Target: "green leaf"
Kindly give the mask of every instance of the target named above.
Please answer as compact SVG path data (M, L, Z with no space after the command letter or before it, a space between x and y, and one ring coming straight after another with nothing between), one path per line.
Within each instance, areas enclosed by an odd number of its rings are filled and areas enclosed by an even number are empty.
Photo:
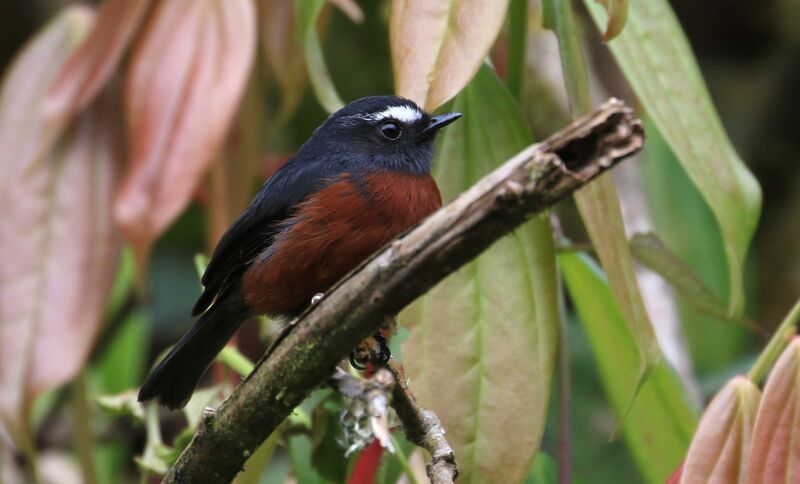
M558 259L567 288L592 346L602 383L608 398L618 416L625 413L630 401L629 388L637 383L639 377L637 345L614 298L607 282L597 266L585 254L561 254ZM651 376L642 386L637 398L630 407L622 428L624 438L647 482L662 483L682 461L692 437L697 420L697 414L677 377L667 363L662 360L656 366Z
M700 311L717 319L745 325L752 325L753 323L730 317L725 310L726 303L721 296L705 284L692 267L688 265L675 253L654 233L637 233L631 238L630 243L631 252L637 261L644 266L656 272L662 277L689 303Z
M409 326L410 336L403 348L404 362L412 387L422 406L432 408L442 420L457 457L461 473L458 482L485 482L501 475L506 482L519 482L527 475L541 439L548 401L554 360L558 322L556 279L553 238L547 216L534 219L497 243L477 259L446 279L399 319ZM464 113L464 119L449 127L438 148L435 174L445 200L451 199L533 141L517 104L492 70L484 65L471 83L455 100L453 109Z
M725 246L730 284L728 307L732 315L741 310L743 303L742 270L748 247L757 223L761 206L760 186L734 150L717 115L689 45L667 0L633 1L629 9L629 19L627 27L609 46L625 76L654 122L676 154L692 181L697 186L713 212L721 229ZM604 24L605 12L593 0L584 0L597 25Z
M644 190L656 232L668 247L695 272L709 289L723 298L729 293L728 272L723 239L713 213L655 126L646 122L647 141L642 164ZM750 347L752 334L742 327L732 327L700 311L680 297L677 302L684 331L690 348L695 369L702 375L723 371L740 359L742 354ZM719 308L727 314L727 301ZM715 341L712 346L707 341Z
M325 0L294 0L296 30L300 36L304 49L308 74L313 89L317 98L324 109L331 113L343 107L344 103L336 90L325 62L316 27L317 20Z
M601 262L607 274L613 291L636 343L640 356L636 364L639 370L639 377L633 384L629 402L633 402L645 381L656 366L660 358L660 349L640 292L633 265L633 261L627 241L619 201L610 175L603 175L577 192L575 198L580 214ZM591 101L585 63L570 3L554 0L544 1L545 13L545 25L554 30L558 38L561 59L573 118L591 110Z
M529 473L525 479L524 484L552 484L558 482L558 463L549 455L543 452L538 453Z
M96 401L101 409L112 414L113 416L118 417L129 416L142 423L145 415L143 404L137 400L137 390L129 390L122 393L111 395L103 395L96 397Z

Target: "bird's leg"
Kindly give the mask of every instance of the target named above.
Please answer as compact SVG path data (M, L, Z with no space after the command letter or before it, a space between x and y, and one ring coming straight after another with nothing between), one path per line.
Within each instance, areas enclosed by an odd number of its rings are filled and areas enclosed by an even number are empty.
M350 363L355 368L362 371L368 368L370 363L374 366L383 366L391 359L391 352L388 341L388 337L396 330L396 322L394 317L387 317L380 330L370 337L361 342L357 348L350 355Z

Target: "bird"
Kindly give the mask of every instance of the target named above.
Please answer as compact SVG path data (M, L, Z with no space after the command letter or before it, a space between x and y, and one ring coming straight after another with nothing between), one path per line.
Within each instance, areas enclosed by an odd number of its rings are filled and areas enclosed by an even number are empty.
M180 408L187 403L202 376L242 323L248 318L262 314L288 321L302 312L316 295L324 292L373 253L441 207L441 194L431 174L436 133L463 115L456 112L432 116L409 99L396 96L370 96L353 101L329 116L289 160L266 180L249 205L219 240L201 279L204 288L191 313L199 319L147 376L138 393L138 401L156 400L170 409Z

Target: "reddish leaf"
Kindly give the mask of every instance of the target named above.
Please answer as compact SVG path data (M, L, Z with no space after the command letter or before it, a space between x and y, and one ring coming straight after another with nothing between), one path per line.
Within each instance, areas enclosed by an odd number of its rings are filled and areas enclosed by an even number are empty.
M483 62L502 27L509 0L486 1L482 0L394 0L392 4L390 23L390 37L396 92L415 101L429 110L433 110L455 96L474 76Z
M747 463L747 483L752 484L785 482L800 482L800 427L797 423L800 418L800 339L795 337L783 353L773 369L768 379L757 415L750 454Z
M385 451L378 440L374 440L362 451L358 457L348 480L348 484L369 484L375 482L377 473L380 466L381 457Z
M41 100L62 64L90 27L91 13L84 9L69 9L50 24L24 51L12 66L0 92L0 171L3 175L0 191L0 303L0 407L0 423L19 442L26 434L30 403L37 393L70 380L84 364L100 326L106 300L114 275L119 244L112 222L110 209L119 157L120 138L116 132L121 123L110 115L120 111L105 103L92 109L76 120L60 137L52 150L41 151L53 134L45 129Z
M92 30L75 52L69 58L59 73L47 96L45 103L45 111L50 118L65 118L86 107L109 81L146 13L152 0L107 0L99 8L96 21Z
M127 125L131 157L131 164L114 208L115 217L134 247L140 267L145 264L153 242L185 208L222 141L241 98L252 63L256 40L255 11L251 0L171 0L157 5L134 52L126 79L125 94Z
M691 444L684 463L680 480L681 484L708 483L733 483L742 482L744 476L745 462L752 438L753 429L760 398L760 391L749 379L740 376L729 381L711 401L702 418Z

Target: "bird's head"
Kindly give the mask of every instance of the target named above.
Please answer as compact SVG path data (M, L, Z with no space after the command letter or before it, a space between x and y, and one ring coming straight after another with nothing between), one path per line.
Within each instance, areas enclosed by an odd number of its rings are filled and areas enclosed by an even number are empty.
M353 163L366 170L386 170L420 175L429 174L433 157L433 144L436 134L440 129L461 117L461 113L451 113L433 116L425 112L412 101L396 96L374 96L356 100L334 113L315 132L313 138L317 149L325 150L326 154Z

